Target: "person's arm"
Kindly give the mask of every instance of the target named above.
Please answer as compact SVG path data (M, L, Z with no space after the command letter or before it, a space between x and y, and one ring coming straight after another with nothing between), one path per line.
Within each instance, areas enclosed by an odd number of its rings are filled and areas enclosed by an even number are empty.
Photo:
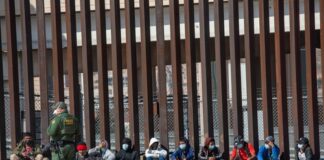
M278 148L275 144L272 148L272 155L271 156L272 160L278 160L279 158L280 151L279 146Z
M35 157L38 155L42 155L42 153L41 149L39 145L35 145L35 149L34 153Z
M139 160L140 158L139 153L137 151L133 151L134 157L133 155L133 160Z
M233 150L231 152L230 156L230 160L234 160L234 159L236 156L237 152L237 148L233 148Z
M204 148L202 147L198 155L198 158L201 160L207 160L207 157L204 152Z
M188 160L193 159L195 155L194 156L194 152L192 148L189 148L188 155L187 153L186 159Z
M168 153L167 150L166 150L162 148L158 149L160 150L157 150L158 155L162 157L166 158Z
M305 150L305 152L306 160L313 160L313 153L310 147L307 147Z
M265 151L265 147L263 146L262 145L259 149L259 151L257 155L257 159L259 160L263 160L264 159L263 156Z
M111 150L107 149L105 154L103 158L105 160L115 160L116 158L114 154Z
M50 123L48 128L47 131L47 132L49 136L53 136L57 134L59 128L60 120L59 118L55 117Z
M150 157L154 158L158 157L158 154L156 157L156 153L155 155L154 152L152 150L148 149L145 151L145 157Z
M20 154L21 150L22 152L23 147L23 143L21 140L16 147L13 152L13 154L17 154L16 155Z
M115 156L116 160L120 160L121 158L121 154L120 156L121 152L120 154L121 151L120 151L118 152L117 152Z
M171 160L177 160L178 156L178 150L176 150L176 151L172 153L171 158Z
M247 159L249 160L253 160L252 159L256 158L256 152L254 148L251 144L248 143L248 148L250 152L251 156Z

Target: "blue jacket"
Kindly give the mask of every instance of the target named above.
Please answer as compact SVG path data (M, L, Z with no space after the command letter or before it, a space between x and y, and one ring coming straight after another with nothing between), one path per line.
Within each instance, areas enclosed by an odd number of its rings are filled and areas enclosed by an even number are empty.
M268 149L267 150L263 144L259 149L259 151L257 155L258 160L278 160L279 158L280 150L275 144L274 147L271 149L272 153L270 153Z
M172 154L171 159L172 160L182 160L184 158L187 160L193 160L194 158L194 152L192 148L191 149L190 145L187 144L187 146L185 150L183 150L179 148Z

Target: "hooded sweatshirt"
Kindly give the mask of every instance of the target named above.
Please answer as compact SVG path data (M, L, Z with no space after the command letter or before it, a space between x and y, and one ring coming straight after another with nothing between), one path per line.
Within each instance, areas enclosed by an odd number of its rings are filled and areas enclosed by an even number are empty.
M151 138L149 145L149 147L145 152L145 157L150 158L148 157L155 159L159 159L161 157L165 159L166 159L168 153L165 147L162 146L157 138ZM153 143L154 144L157 143L157 148L152 148Z
M121 149L116 155L116 160L137 160L139 159L139 155L138 152L133 149L132 146L131 140L128 138L124 138L122 142L122 144L127 144L128 146L129 147L125 150L126 149Z
M210 150L209 147L209 143L213 141L215 142L216 141L212 138L209 137L205 139L205 144L201 149L199 155L199 159L203 160L207 160L209 158L213 158L220 159L222 157L219 152L219 150L215 145L214 149Z

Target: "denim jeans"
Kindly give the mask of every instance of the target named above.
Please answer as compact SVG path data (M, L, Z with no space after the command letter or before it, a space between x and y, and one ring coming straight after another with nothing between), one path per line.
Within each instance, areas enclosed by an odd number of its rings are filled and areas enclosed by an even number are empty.
M158 160L156 159L161 160L165 160L167 159L161 156L159 158L147 157L146 156L146 160Z

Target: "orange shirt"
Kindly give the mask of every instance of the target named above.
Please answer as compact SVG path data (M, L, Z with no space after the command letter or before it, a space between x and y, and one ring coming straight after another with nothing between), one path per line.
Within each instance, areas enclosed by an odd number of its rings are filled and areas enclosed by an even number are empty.
M230 156L231 158L235 158L237 153L237 149L238 150L240 158L243 160L247 160L248 159L248 155L245 150L245 147L244 147L240 149L238 149L234 148L231 152ZM248 142L248 148L250 152L251 155L255 155L255 151L254 147L250 144Z

